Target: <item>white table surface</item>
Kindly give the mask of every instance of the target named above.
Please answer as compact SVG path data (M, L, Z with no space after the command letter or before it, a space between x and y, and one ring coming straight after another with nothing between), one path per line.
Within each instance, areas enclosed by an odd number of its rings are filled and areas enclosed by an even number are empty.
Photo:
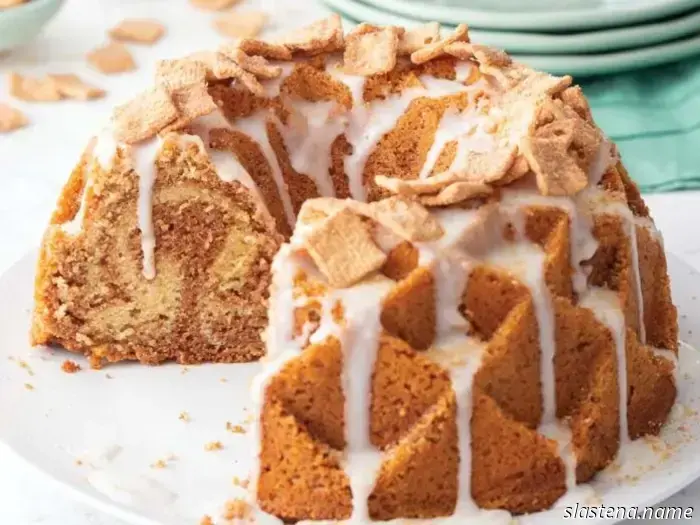
M27 128L8 135L0 135L0 227L3 233L0 248L0 274L29 250L37 246L60 189L91 134L105 122L112 107L148 85L156 58L179 56L200 49L213 49L224 40L210 29L211 14L195 10L183 0L68 0L65 7L33 44L0 58L0 76L12 70L27 74L56 73L76 73L108 90L107 98L93 102L64 102L48 104L29 104L10 100L3 81L0 85L0 101L9 101L26 112L33 123ZM0 446L0 525L125 525L124 523L71 500L59 487L27 467L8 450ZM153 47L130 45L139 67L135 72L109 77L90 70L83 59L85 53L105 40L105 31L123 17L153 17L167 25L168 35ZM664 234L667 248L695 267L700 268L700 236L696 232L700 217L700 191L681 193L649 195L647 200L658 226ZM238 9L262 7L272 14L271 32L310 21L328 12L313 0L246 0ZM700 481L666 503L689 506L700 502ZM700 509L696 510L693 520L684 522L700 525Z

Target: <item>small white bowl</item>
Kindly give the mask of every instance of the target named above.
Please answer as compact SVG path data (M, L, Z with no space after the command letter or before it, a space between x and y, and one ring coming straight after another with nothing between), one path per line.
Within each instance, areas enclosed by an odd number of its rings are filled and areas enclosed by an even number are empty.
M64 0L30 0L26 3L10 8L0 8L0 52L6 51L29 42L37 36L45 24L55 15L63 4Z

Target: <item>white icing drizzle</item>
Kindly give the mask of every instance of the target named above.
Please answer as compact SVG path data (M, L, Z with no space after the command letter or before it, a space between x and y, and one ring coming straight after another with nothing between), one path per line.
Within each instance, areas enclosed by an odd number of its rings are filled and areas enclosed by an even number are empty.
M627 365L626 352L626 326L618 294L613 291L597 287L591 287L585 294L580 297L579 305L590 309L601 323L609 329L615 346L617 369L619 405L620 446L617 457L622 457L624 447L629 441L627 406L628 400Z
M578 293L585 291L588 278L582 264L593 256L598 248L599 244L592 231L592 216L581 211L583 209L568 197L543 196L533 187L525 187L521 184L517 189L505 188L502 193L501 206L512 214L523 208L532 206L553 207L566 211L569 217L570 225L571 265L573 270L572 283L574 291Z
M190 125L192 132L201 140L197 144L205 151L214 167L219 178L225 182L237 181L250 190L256 198L260 206L269 213L266 203L257 185L248 172L241 164L233 152L216 150L210 146L211 140L210 134L213 129L234 129L221 111L218 110L210 114L195 119ZM181 140L188 140L187 137L195 137L191 135L181 135Z
M352 154L345 157L344 170L347 177L352 198L362 201L366 201L366 191L363 180L364 169L367 161L381 139L392 130L414 100L423 97L437 98L475 89L455 81L439 79L427 76L420 77L422 87L409 88L397 95L390 95L385 98L368 103L364 102L363 94L366 77L347 75L335 67L330 67L327 72L334 78L347 86L353 98L353 108L347 115L348 120L345 132L346 138L353 148Z
M487 255L486 261L491 264L502 267L517 276L521 282L527 286L530 292L539 334L540 360L540 379L542 395L542 414L539 432L557 443L560 456L564 465L567 494L576 488L576 467L577 461L571 438L571 431L567 425L557 420L556 409L556 376L554 362L556 353L555 316L551 296L545 280L545 254L539 246L524 240L524 223L519 232L522 240L515 243L502 244L499 248Z
M590 188L584 194L584 198L588 199L589 206L593 209L594 213L611 214L619 216L622 220L624 228L630 244L630 251L629 255L636 297L640 342L645 344L646 336L644 310L644 301L639 262L639 257L637 227L639 221L635 218L633 213L626 203L617 200L613 200L602 190L598 188ZM642 227L648 226L645 222L641 221Z
M471 151L486 151L494 145L493 137L484 131L483 127L487 120L487 116L479 111L475 105L471 104L463 112L459 112L454 108L448 108L443 115L436 131L435 137L418 178L426 178L430 176L445 146L450 142L457 141L457 152L454 160L448 171L459 171L460 167L464 165L466 155Z
M238 119L232 124L233 129L240 131L256 142L265 158L269 167L280 197L288 224L293 228L296 218L294 211L288 186L285 180L275 152L270 142L267 126L268 118L271 115L266 111L258 111L247 117Z
M511 514L505 511L491 511L480 509L474 501L471 494L472 456L471 441L471 422L473 411L472 399L474 378L481 365L486 345L467 335L468 323L459 311L468 283L473 261L460 245L462 237L478 220L477 212L472 210L445 209L435 211L434 215L441 224L446 234L437 241L419 244L419 265L430 265L435 281L436 339L427 355L448 370L455 395L459 458L458 483L458 497L456 507L452 516L431 520L431 522L447 525L462 524L466 518L475 523L511 524Z
M679 371L680 373L679 360L677 354L673 351L667 349L657 348L651 348L654 355L660 358L667 360L673 364L673 371L674 383L676 386L679 385ZM681 346L686 343L680 342Z
M344 363L342 380L346 401L345 406L346 448L345 471L349 478L353 502L353 510L350 523L362 524L369 520L368 500L374 487L382 460L382 454L370 443L370 428L371 384L381 331L380 314L382 299L394 286L394 282L388 279L383 279L374 282L358 285L339 293L344 309L347 326L341 339L344 356Z
M543 406L542 420L544 425L548 424L556 420L556 401L554 364L555 348L554 316L550 293L544 278L545 260L545 254L539 246L524 240L516 243L505 243L487 255L486 262L505 269L517 276L530 290L534 311L538 326L541 356L540 363Z
M270 98L274 98L280 95L280 89L283 82L287 79L294 69L296 62L278 61L273 61L271 65L282 68L282 73L277 78L266 80L262 83L266 96Z
M97 160L103 171L107 171L111 170L119 145L115 138L113 128L110 125L97 135L94 147L92 153L95 160Z
M84 153L86 165L82 167L84 180L81 195L81 199L79 208L72 220L61 224L60 228L66 233L74 236L81 232L82 224L86 211L88 193L92 185L93 177L93 171L90 166L95 160L95 149L98 141L95 137Z
M463 83L467 81L471 76L476 66L475 64L467 61L460 61L455 65L456 79L457 81Z
M335 197L335 191L330 171L332 159L331 154L331 148L337 137L343 133L347 125L347 119L338 108L338 104L334 101L326 101L312 102L295 98L288 106L291 111L290 120L286 126L279 124L279 128L284 138L291 164L295 171L311 177L322 197Z
M131 148L132 159L134 171L139 179L139 193L137 203L137 217L139 228L141 232L141 245L143 260L143 276L150 281L156 277L155 258L154 254L156 243L152 214L153 208L153 191L156 173L156 160L162 144L160 138L155 137L137 147Z

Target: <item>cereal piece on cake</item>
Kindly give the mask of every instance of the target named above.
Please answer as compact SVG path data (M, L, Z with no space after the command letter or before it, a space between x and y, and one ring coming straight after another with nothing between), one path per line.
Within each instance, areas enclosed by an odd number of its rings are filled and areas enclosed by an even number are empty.
M114 113L115 133L116 138L128 144L136 143L154 136L178 117L178 112L168 92L162 87L157 87L146 91L128 103L116 108Z
M398 53L402 56L410 55L414 52L422 48L427 45L440 40L440 25L436 22L431 22L405 31L400 37Z
M394 69L396 64L399 41L399 30L395 27L390 26L370 31L363 31L363 24L347 36L344 57L344 69L346 73L354 75L367 76L386 73Z
M343 288L350 286L381 267L387 259L385 253L377 247L366 225L358 215L348 209L344 209L329 218L308 237L306 244L307 250L316 264L332 286Z

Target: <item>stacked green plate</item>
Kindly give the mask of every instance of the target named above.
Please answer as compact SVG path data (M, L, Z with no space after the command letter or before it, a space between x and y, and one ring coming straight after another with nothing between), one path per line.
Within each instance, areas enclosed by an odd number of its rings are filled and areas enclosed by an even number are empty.
M700 54L700 0L529 0L444 0L429 2L418 0L322 0L349 20L409 26L437 20L447 26L467 22L473 40L507 50L529 65L555 73L566 73L583 76L615 73L672 62Z

